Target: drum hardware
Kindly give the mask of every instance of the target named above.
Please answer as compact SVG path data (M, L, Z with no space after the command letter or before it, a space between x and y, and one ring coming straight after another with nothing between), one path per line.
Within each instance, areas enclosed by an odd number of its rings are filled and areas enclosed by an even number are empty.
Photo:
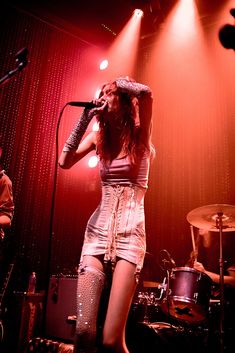
M170 277L174 276L173 272L171 271L176 267L176 263L175 262L168 251L166 249L162 249L160 252L159 257L160 255L160 267L164 270L166 271L166 278L165 276L164 281L165 286L164 288L166 295L165 300L162 302L167 301L167 316L169 313L169 303L168 298L169 298L171 294L170 281Z
M156 288L160 289L161 283L157 282L149 281L143 281L143 287L148 288Z
M137 300L133 302L136 309L142 309L141 316L138 321L142 322L147 324L151 322L151 316L155 314L157 311L158 305L157 301L159 301L154 292L140 292L142 291L138 292Z
M168 251L164 249L160 253L164 256L161 262L167 273L165 291L166 295L161 304L161 307L164 313L170 317L184 324L198 324L206 320L209 304L212 281L209 276L190 267L176 267L175 261L172 258ZM166 267L166 263L171 265ZM194 255L197 254L195 250Z
M140 314L141 317L139 318L138 322L146 323L147 324L151 322L156 321L157 315L158 317L160 307L160 303L166 290L166 278L164 278L162 283L158 282L147 281L143 281L143 287L150 290L142 291L138 292L136 300L133 301L133 307L135 312L136 310L136 313ZM156 292L151 289L156 289L160 290L158 297Z
M171 270L173 271L169 276L169 283L166 296L163 300L161 306L164 313L177 320L182 323L189 324L198 324L206 320L209 304L212 281L208 275L189 267L177 267Z
M167 286L166 281L166 277L164 278L162 283L149 281L143 281L143 287L146 288L155 288L160 289L160 292L159 297L156 297L155 293L154 292L155 297L155 301L160 301L162 299L164 292L165 290L166 292Z
M204 229L208 231L219 232L219 261L220 277L219 281L220 287L220 352L222 353L224 350L224 276L224 270L223 249L222 242L223 236L223 232L235 231L235 206L226 204L214 204L200 207L195 209L188 213L187 218L188 222L196 227L200 229Z
M174 260L170 254L166 249L162 249L159 254L160 258L160 267L164 270L169 271L176 267L176 264Z

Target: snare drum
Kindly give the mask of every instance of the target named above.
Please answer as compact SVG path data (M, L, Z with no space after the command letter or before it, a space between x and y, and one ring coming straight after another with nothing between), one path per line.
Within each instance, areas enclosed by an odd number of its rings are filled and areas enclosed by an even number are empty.
M167 290L167 294L162 303L162 310L167 314L183 322L192 324L204 321L207 317L211 292L212 281L208 275L192 268L186 267L179 267L172 270L169 281L169 289Z

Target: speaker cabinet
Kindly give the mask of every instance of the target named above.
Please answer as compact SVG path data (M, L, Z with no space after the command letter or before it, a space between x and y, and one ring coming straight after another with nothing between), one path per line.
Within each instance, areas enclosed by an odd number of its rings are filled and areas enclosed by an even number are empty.
M60 277L52 276L50 279L49 286L47 302L46 311L46 336L70 342L73 342L75 333L75 324L68 323L67 320L68 316L76 315L76 297L77 277Z

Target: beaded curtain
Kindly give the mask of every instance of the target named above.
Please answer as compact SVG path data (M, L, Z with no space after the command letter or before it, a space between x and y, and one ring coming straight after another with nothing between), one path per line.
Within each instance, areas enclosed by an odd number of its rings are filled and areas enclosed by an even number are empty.
M60 112L66 102L78 99L80 93L80 100L91 99L82 83L86 76L92 76L92 69L89 58L92 45L28 14L11 9L9 12L1 13L0 58L0 71L2 76L16 67L15 55L17 51L24 47L28 49L28 64L26 68L16 74L0 88L0 103L1 107L0 116L1 145L4 149L3 165L12 181L15 206L13 224L4 241L4 259L15 262L15 286L19 289L25 289L28 276L31 271L36 271L38 275L38 287L44 287L49 272L61 271L64 265L71 268L71 262L77 261L79 249L74 248L73 240L67 236L72 234L71 226L64 217L65 211L70 205L66 198L67 193L75 183L70 173L63 173L61 179L57 178L57 185L62 180L59 197L61 201L60 220L57 230L60 234L50 234L50 222L51 218L53 185L55 173L61 174L59 170L55 171L56 131ZM64 112L61 123L59 141L61 150L62 144L81 112L68 107ZM52 238L54 242L53 255L50 249ZM67 246L68 240L72 242L71 247ZM64 220L65 226L61 228L60 225ZM48 265L52 258L54 262Z

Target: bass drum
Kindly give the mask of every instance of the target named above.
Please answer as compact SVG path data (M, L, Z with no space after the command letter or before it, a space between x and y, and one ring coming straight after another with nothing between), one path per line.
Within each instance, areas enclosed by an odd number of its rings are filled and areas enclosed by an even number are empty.
M180 327L175 326L166 322L156 322L151 324L139 323L131 327L127 328L126 340L128 348L132 353L155 353L159 352L170 353L188 353L188 352L192 353L205 352L205 341L204 332L200 333L189 330L184 329Z
M170 276L168 293L162 303L162 310L168 315L182 322L189 324L197 324L207 319L211 292L212 281L208 275L192 268L184 267L177 268L174 268Z

